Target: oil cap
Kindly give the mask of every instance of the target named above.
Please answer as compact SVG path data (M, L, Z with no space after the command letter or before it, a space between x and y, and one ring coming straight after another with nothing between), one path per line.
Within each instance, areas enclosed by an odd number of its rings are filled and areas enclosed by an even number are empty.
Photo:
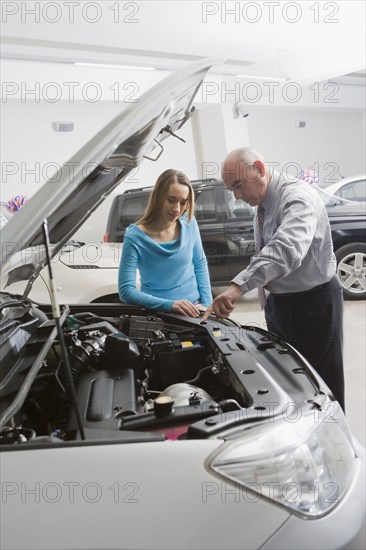
M161 395L154 400L154 412L156 416L157 417L161 417L169 415L172 412L174 403L174 398L170 396L165 395Z

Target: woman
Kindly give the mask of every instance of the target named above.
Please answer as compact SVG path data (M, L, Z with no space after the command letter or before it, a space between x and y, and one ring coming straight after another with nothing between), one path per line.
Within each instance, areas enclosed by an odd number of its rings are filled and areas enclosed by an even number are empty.
M203 250L198 226L194 216L194 193L190 182L186 175L176 170L170 169L162 173L157 180L144 213L136 222L127 228L124 239L122 256L119 268L119 295L123 302L140 306L150 309L178 313L198 318L200 311L212 302L211 288L206 257ZM140 271L141 291L136 288L136 270Z

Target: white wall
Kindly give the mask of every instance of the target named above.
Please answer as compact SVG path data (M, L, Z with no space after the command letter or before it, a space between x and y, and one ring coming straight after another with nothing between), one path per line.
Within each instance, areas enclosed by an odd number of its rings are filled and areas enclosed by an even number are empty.
M31 196L46 181L55 173L57 168L70 159L74 153L119 112L120 106L112 102L101 102L93 104L81 101L71 103L64 101L60 101L55 104L42 101L38 102L32 101L22 102L18 99L8 99L6 103L2 105L2 161L1 194L2 200L6 200L19 193ZM55 132L50 124L54 121L64 121L74 121L74 132Z
M194 115L192 123L193 125L197 163L197 167L200 178L221 178L221 165L229 150L242 146L249 145L249 137L247 123L246 119L242 117L234 119L233 114L233 103L222 103L214 105L199 106Z
M19 193L30 197L56 172L57 168L65 163L94 135L125 107L119 103L104 101L95 103L59 101L55 104L43 101L37 102L28 100L24 103L19 99L8 99L2 106L2 122L1 183L0 193L1 201L6 201ZM178 134L187 141L184 143L172 137L163 143L165 151L157 162L146 161L128 177L122 189L153 185L158 175L167 168L174 167L187 173L192 179L198 177L191 125L189 121ZM102 240L105 229L110 200L107 200L77 233L76 238L94 241ZM63 120L74 122L74 132L54 132L51 122Z
M320 185L329 184L343 177L351 176L365 172L365 154L366 150L365 135L365 112L361 110L327 109L318 108L312 109L307 109L272 107L249 107L248 126L251 146L261 152L269 162L279 163L282 168L289 163L289 172L294 174L298 172L298 167L305 168L313 167L318 172ZM296 128L295 121L306 121L305 128Z
M192 179L203 177L220 177L220 165L227 152L233 148L248 144L257 149L271 162L280 163L281 167L293 162L289 172L296 173L298 167L314 167L318 172L322 183L330 183L341 176L351 176L365 171L365 114L361 109L323 108L318 105L312 109L305 107L256 106L248 105L249 117L233 119L232 102L211 105L205 104L198 105L193 121L186 124L179 133L186 143L171 137L164 144L165 152L157 162L144 161L140 167L131 174L119 190L153 185L157 177L163 170L173 167L184 171ZM49 103L8 99L2 106L2 149L1 200L7 200L19 193L31 196L46 179L52 176L58 166L64 163L100 129L120 111L123 105L109 101L90 103L83 101ZM75 235L77 239L93 241L103 240L111 200L110 196ZM55 132L50 123L58 120L72 120L76 126L73 132ZM296 128L295 121L306 120L306 128Z

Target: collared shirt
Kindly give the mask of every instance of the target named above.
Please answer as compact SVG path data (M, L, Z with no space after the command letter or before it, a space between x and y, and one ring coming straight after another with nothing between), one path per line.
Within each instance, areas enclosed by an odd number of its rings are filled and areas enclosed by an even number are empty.
M329 221L323 201L317 193L309 184L288 176L274 172L262 202L265 212L263 236L264 246L258 255L253 256L248 267L237 275L232 281L240 286L242 294L258 287L263 286L272 293L280 294L305 291L331 280L336 272L336 259L334 254Z

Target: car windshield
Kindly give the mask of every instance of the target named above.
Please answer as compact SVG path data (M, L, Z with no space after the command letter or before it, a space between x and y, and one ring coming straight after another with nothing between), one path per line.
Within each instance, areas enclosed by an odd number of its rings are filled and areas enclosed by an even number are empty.
M327 192L322 189L318 187L314 187L314 188L318 193L326 206L333 206L343 204L346 202L351 202L349 201L343 200L338 198L333 195L328 194Z

